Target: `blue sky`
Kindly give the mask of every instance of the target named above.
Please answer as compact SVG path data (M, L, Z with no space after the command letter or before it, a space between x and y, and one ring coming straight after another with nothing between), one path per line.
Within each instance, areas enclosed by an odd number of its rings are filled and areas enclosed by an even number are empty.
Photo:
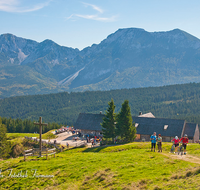
M0 34L11 33L19 37L30 39L40 42L46 39L50 39L59 44L64 46L82 49L95 43L98 44L110 34L113 33L120 28L128 28L133 27L138 28L142 28L149 32L160 31L167 31L178 28L187 32L199 38L200 40L200 0L193 0L191 1L185 0L107 0L42 0L0 0Z

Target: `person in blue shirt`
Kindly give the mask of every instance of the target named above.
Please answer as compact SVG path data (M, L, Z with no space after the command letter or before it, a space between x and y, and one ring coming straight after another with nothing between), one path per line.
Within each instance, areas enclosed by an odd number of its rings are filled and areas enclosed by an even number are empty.
M150 138L151 142L151 152L153 149L154 147L154 151L155 153L156 141L157 137L156 136L156 132L154 132L153 135L152 134Z

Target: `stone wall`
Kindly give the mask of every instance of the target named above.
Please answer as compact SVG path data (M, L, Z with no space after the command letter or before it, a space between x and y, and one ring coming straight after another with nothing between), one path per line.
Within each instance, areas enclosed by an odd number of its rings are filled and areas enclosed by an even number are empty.
M101 131L99 131L87 130L81 129L81 133L83 134L87 134L100 135Z

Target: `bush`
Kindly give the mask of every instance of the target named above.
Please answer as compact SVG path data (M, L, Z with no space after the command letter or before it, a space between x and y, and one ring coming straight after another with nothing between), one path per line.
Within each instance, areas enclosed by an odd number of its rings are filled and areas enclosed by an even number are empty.
M22 156L24 151L24 148L22 144L14 144L16 145L12 146L10 156L14 158L19 157L17 156Z

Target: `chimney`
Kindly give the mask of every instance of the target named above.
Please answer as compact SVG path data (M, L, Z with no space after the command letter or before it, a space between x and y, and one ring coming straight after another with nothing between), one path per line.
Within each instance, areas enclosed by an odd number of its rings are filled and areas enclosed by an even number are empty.
M140 110L139 115L142 115L142 112Z

